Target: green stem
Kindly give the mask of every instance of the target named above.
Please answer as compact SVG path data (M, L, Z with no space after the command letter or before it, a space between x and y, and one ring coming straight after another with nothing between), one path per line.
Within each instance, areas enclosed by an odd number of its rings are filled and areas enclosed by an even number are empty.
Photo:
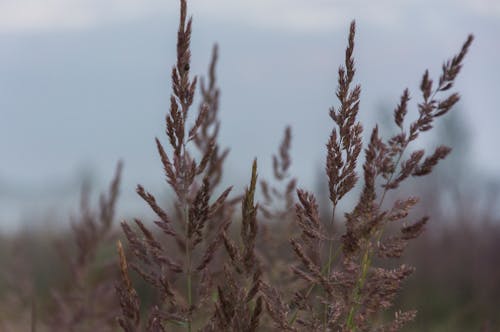
M353 332L357 329L354 325L354 316L359 306L358 302L360 297L360 292L364 285L368 271L371 265L372 257L373 253L370 249L368 244L365 251L363 255L361 275L357 282L353 295L353 303L349 311L349 314L346 321L346 326ZM383 192L380 200L377 207L381 207L385 199L386 195L388 191L388 185L392 180L395 174L397 168L407 147L406 144L399 154L395 164L394 171L390 175L387 181ZM377 242L381 239L383 232L383 228L381 228L376 236Z
M362 265L362 270L360 278L358 280L354 293L354 297L353 301L354 303L351 308L347 320L346 325L349 330L353 332L357 329L354 324L354 315L357 310L358 306L359 306L360 292L363 287L366 280L367 273L371 264L371 255L368 247L363 256Z
M289 324L292 326L298 317L298 309L294 309L294 311L290 320L289 319ZM312 284L308 289L305 295L305 298L308 298L309 296L317 285L318 284ZM337 258L339 253L342 248L342 246L339 246L332 256L332 263ZM327 269L327 266L325 265L322 270L322 273L325 273Z

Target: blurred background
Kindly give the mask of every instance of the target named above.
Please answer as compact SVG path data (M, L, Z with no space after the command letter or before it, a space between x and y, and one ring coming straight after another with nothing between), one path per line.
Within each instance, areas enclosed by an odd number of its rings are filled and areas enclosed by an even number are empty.
M335 97L337 69L343 60L349 23L354 18L357 22L356 50L357 80L362 86L361 117L366 133L378 122L386 138L396 130L391 123L392 112L404 88L409 87L413 97L411 110L416 117L421 74L428 68L434 78L439 75L442 63L457 52L470 32L476 37L455 88L463 96L458 106L424 140L429 149L443 142L455 149L430 177L403 189L422 196L421 209L432 217L427 233L412 246L407 258L418 268L400 300L402 306L419 308L420 314L413 328L419 331L478 331L483 326L497 326L500 303L500 226L500 158L498 148L500 115L497 98L500 91L500 2L495 0L344 1L296 0L192 0L189 7L194 19L192 73L205 75L214 42L219 43L220 59L217 72L221 93L221 145L231 147L224 181L243 189L253 157L259 157L261 177L272 177L271 156L279 145L285 125L293 126L291 173L299 179L299 186L322 193L325 189L324 167L325 144L332 125L327 113L330 106L338 104ZM5 240L21 235L49 233L68 224L68 215L76 210L83 183L98 191L108 182L119 159L125 164L118 214L119 219L150 213L133 189L139 182L156 194L167 193L153 137L164 138L164 115L168 111L171 67L175 59L178 2L170 0L1 0L0 7L0 233Z

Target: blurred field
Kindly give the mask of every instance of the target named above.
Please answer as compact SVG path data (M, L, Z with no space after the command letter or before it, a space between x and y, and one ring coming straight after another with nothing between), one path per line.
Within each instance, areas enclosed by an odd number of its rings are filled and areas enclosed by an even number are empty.
M500 251L500 221L494 216L481 216L477 215L458 220L432 220L427 230L418 240L411 244L407 253L403 258L405 262L411 264L417 268L415 273L403 287L402 293L394 306L404 309L415 308L419 311L416 321L408 326L404 331L484 331L495 331L500 330L499 310L500 306L500 267L498 255ZM54 307L50 294L52 289L62 289L71 284L70 276L65 263L57 252L56 242L71 241L71 233L54 230L36 230L0 237L0 263L2 275L0 282L0 331L25 331L29 329L33 299L36 305L36 314L39 324L49 317ZM99 261L112 261L117 263L113 242L101 252ZM277 232L274 234L286 234L286 232ZM147 297L142 300L148 302Z

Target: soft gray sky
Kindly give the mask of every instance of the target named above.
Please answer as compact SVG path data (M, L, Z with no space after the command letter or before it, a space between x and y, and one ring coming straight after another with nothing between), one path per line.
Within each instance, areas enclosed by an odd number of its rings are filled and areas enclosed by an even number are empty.
M203 74L209 59L212 42L220 43L219 82L221 86L222 143L232 147L227 180L241 184L247 179L252 158L258 155L263 176L270 174L270 156L276 149L286 123L294 128L293 154L294 172L310 188L324 159L324 144L331 126L327 113L328 107L335 104L336 67L342 62L349 21L355 17L358 24L356 57L359 81L362 85L362 116L371 125L381 111L378 105L391 105L384 111L390 113L404 87L409 86L417 103L420 76L427 67L437 77L443 61L458 51L467 34L473 32L476 38L456 86L464 98L457 109L471 128L472 149L469 157L482 172L498 179L500 159L497 153L499 110L495 99L500 89L500 1L483 0L405 1L235 0L192 0L189 8L194 17L193 54L193 72ZM178 3L172 0L0 0L0 203L0 225L11 225L38 218L61 205L64 213L76 203L78 178L85 175L97 178L99 187L108 182L118 158L125 161L123 196L120 208L126 213L148 211L134 194L135 183L141 183L156 193L162 193L164 183L153 140L155 136L163 137L163 118L168 109L169 74L174 58Z

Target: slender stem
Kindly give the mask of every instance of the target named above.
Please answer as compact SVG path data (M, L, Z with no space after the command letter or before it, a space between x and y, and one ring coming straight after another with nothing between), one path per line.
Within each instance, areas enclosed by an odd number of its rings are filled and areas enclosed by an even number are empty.
M340 252L342 246L340 245L334 253L333 247L334 247L333 235L329 241L329 255L327 263L322 269L322 274L330 275L333 262L336 258ZM291 318L288 323L292 326L298 317L298 308L295 308ZM312 284L308 289L305 295L305 298L308 298L316 286L316 284ZM332 210L332 216L330 222L331 227L333 228L333 224L335 215L336 207L335 203ZM324 324L326 330L326 323L328 306L325 303Z
M390 175L384 187L384 190L378 205L378 207L381 207L382 204L388 191L388 186L392 180L394 176L396 170L399 164L406 149L407 145L405 145L405 146L400 153L397 160L395 164L394 170Z
M354 325L354 315L356 311L359 304L358 303L360 297L359 293L363 287L366 280L367 273L369 268L371 264L371 255L368 247L363 256L362 265L362 270L360 278L359 278L354 291L354 305L350 309L346 324L347 328L351 331L355 331L356 327Z
M332 216L330 222L331 234L329 241L329 254L325 272L327 278L329 278L331 271L333 260L333 250L334 244L333 233L335 216L336 208L337 204L333 204L332 212ZM324 326L325 332L327 328L328 312L328 305L329 304L325 303L324 308Z
M293 313L291 319L290 318L289 323L290 325L294 324L294 323L298 317L298 309L296 308ZM306 300L310 295L314 289L317 285L318 284L312 284L310 286L306 292L305 296ZM337 258L339 253L342 248L342 246L339 246L332 256L332 263ZM322 270L322 273L325 273L327 266L325 265Z
M187 327L189 332L193 331L192 330L192 320L191 316L192 298L192 282L191 259L191 252L190 243L188 235L188 222L186 222L186 251L187 273L187 280L186 284L187 290L188 312L188 318ZM188 211L187 204L185 204L184 212L186 216ZM185 217L185 221L188 219Z
M332 263L333 257L333 247L334 245L333 234L331 234L331 238L329 240L329 255L327 263L327 271L326 269L327 276L329 276L331 272ZM334 226L334 222L336 207L338 205L334 204L332 211L332 217L330 222L330 226L333 231Z
M363 254L361 275L357 282L353 295L354 302L351 308L350 308L348 317L346 321L346 326L353 332L357 329L354 325L354 315L359 305L358 301L360 296L359 292L360 292L364 285L368 271L371 265L372 257L373 253L370 249L370 245L367 245L364 254ZM388 186L392 180L395 174L397 168L408 145L407 143L399 154L395 164L394 171L390 175L386 183L380 200L377 207L381 207L385 199L386 195L388 191ZM378 242L382 236L383 232L383 227L376 236Z
M187 279L186 284L188 311L187 330L190 332L192 331L192 319L191 315L192 299L192 267L191 246L189 232L189 208L187 200L187 192L188 190L186 180L186 172L187 168L186 161L186 144L187 143L183 142L183 150L182 154L183 158L183 190L182 194L183 214L183 220L185 227L186 255L186 263L187 267L186 274L187 274L186 279Z

